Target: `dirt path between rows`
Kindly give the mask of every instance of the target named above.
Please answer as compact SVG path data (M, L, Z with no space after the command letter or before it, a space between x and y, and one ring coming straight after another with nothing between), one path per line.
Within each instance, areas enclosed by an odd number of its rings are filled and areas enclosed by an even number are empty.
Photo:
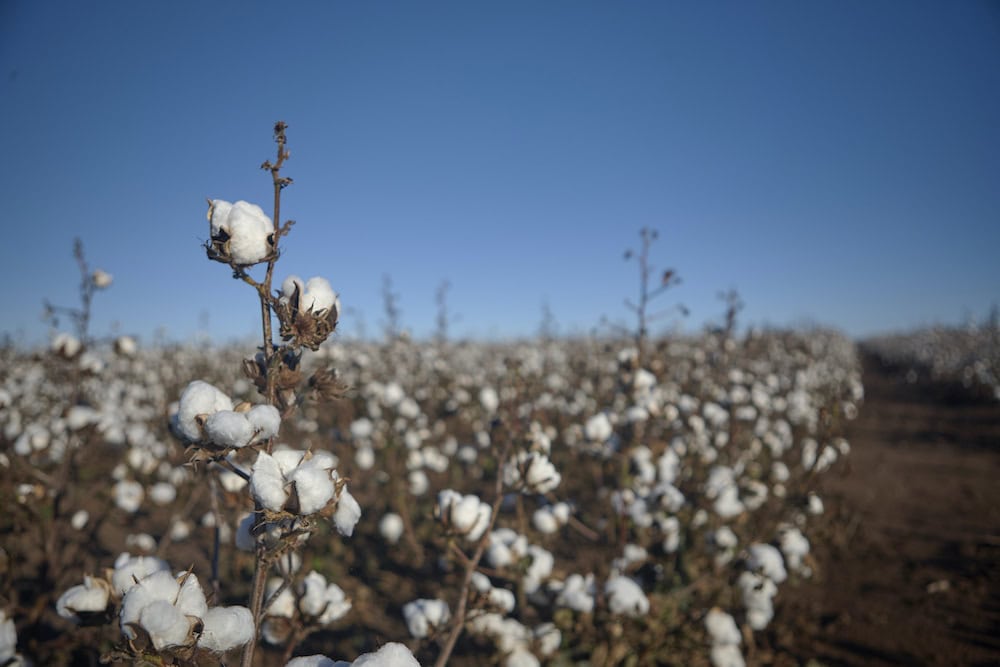
M800 619L797 630L775 641L803 662L810 656L825 665L1000 665L1000 403L975 400L962 388L906 377L906 370L884 367L875 357L864 355L865 403L849 434L852 448L848 473L823 481L828 510L838 517L829 540L816 545L817 577L781 593L779 615Z

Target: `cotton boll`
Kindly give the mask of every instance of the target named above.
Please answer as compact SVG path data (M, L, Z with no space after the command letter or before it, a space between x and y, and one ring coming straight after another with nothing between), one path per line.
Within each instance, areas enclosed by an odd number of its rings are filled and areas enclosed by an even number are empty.
M207 602L204 593L196 576L192 573L185 572L178 575L180 590L177 596L174 600L174 604L187 616L203 617L208 609Z
M741 642L741 634L733 617L727 613L718 608L714 608L706 614L705 621L705 625L711 641L714 645L739 645Z
M549 507L542 507L534 512L532 518L532 525L540 532L544 534L553 534L558 531L560 527L560 523L554 515L552 511Z
M334 524L338 531L342 536L349 537L353 534L354 528L360 519L362 513L361 508L356 500L345 487L341 491L333 518Z
M125 539L126 546L131 550L137 550L141 552L150 553L156 549L156 540L150 535L146 533L141 533L137 534L130 534Z
M410 634L415 638L423 638L428 636L433 629L441 627L450 620L450 613L447 603L442 600L434 599L418 599L405 604L402 611Z
M398 514L392 513L386 513L379 522L379 531L383 538L391 544L396 544L400 538L404 530L404 523L402 519Z
M561 632L553 623L544 623L534 628L533 633L539 652L544 656L550 656L557 651L561 643Z
M495 413L499 406L500 399L496 391L493 387L483 387L479 394L480 403L486 413L491 414Z
M750 546L748 550L747 565L749 570L760 572L777 584L786 580L787 574L780 551L770 544L757 543Z
M506 656L503 663L504 667L540 667L541 664L537 657L524 647L517 647Z
M136 634L131 625L136 624L143 625L141 617L144 609L157 601L166 601L175 599L180 589L176 581L169 571L164 570L156 572L142 579L128 590L123 597L119 616L122 633L129 639L136 639Z
M282 579L274 577L268 580L266 588L266 594L265 599L270 600L274 598L271 604L266 610L266 615L279 618L291 618L295 615L296 605L295 596L290 588L284 588L281 593L274 597L277 590L281 588L284 583Z
M121 509L131 514L137 512L144 498L144 491L142 485L136 481L126 480L120 480L113 488L113 493L115 504Z
M204 628L198 642L198 646L214 653L221 653L245 645L253 638L254 628L252 615L249 609L241 606L213 607L206 612L203 617Z
M585 577L579 574L571 574L562 585L556 598L556 606L568 608L581 613L592 613L594 606L594 599L596 592L593 575L589 574Z
M299 503L299 514L306 516L318 512L324 508L334 496L335 492L334 483L328 470L312 465L312 460L294 469L287 479L294 484Z
M226 219L230 236L228 243L230 257L235 264L242 266L249 266L263 261L269 254L271 250L271 244L269 238L274 231L272 222L259 206L243 201L237 201L232 206Z
M176 488L171 484L167 482L158 482L151 487L149 495L152 501L159 506L163 506L171 504L176 499L177 493Z
M197 380L190 383L181 394L175 425L180 434L190 442L200 442L202 438L202 432L197 420L198 415L210 415L221 410L233 410L232 400L220 390L204 381Z
M745 661L738 645L730 644L714 644L710 649L709 657L712 667L745 667Z
M103 612L107 608L111 592L111 586L104 580L85 575L83 584L74 586L69 589L61 595L56 604L57 613L64 618L75 620L79 620L78 614Z
M96 269L91 276L91 280L94 286L98 289L105 289L111 285L113 281L112 275L100 269Z
M609 610L613 614L619 615L642 616L649 612L649 600L636 582L628 577L618 575L611 578L605 583L605 593Z
M761 630L765 628L773 617L773 604L772 600L777 591L777 585L768 577L745 571L740 576L736 583L741 592L748 623L753 630Z
M245 414L229 410L221 410L209 416L204 427L205 433L209 441L222 448L238 448L247 445L253 436L254 430Z
M326 580L321 574L311 571L303 581L300 590L299 609L307 616L315 618L320 625L327 625L341 618L349 612L352 606L351 602L340 587L332 583L328 584Z
M159 599L151 602L142 609L138 618L138 623L149 635L154 647L158 650L187 643L191 627L191 621L166 599Z
M253 407L246 413L246 417L256 435L255 435L252 442L262 442L274 437L279 433L281 421L280 414L276 407L271 405L261 404Z
M123 553L116 559L112 576L112 587L117 595L122 595L135 585L135 580L142 580L157 571L169 571L169 565L164 561L158 558L143 556L132 556L127 553Z
M320 654L308 656L302 656L294 658L286 663L285 667L352 667L352 663L345 661L337 661Z
M260 452L253 467L250 483L251 496L264 507L273 511L280 511L288 499L288 493L285 489L285 481L277 460L265 452Z
M329 311L337 302L337 296L330 284L324 277L312 277L306 282L304 295L300 301L300 310L312 311L314 314L318 314Z
M374 653L366 653L357 658L350 667L420 667L419 663L407 647L399 643L387 643ZM341 667L338 663L332 667Z
M89 513L85 510L81 509L74 513L71 519L71 526L76 530L81 530L85 527L89 520Z

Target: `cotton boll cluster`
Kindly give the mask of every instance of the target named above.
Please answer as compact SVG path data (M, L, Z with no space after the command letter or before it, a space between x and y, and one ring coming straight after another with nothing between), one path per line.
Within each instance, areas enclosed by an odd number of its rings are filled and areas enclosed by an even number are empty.
M731 615L718 608L713 608L705 616L705 626L711 644L710 655L710 660L713 667L744 667L745 663L740 647L742 637L734 619Z
M509 487L517 489L525 493L545 494L555 489L561 481L561 475L546 455L536 452L520 452L513 460L507 463L503 471L504 483Z
M435 509L435 514L448 531L461 536L466 540L472 542L477 542L489 526L492 513L491 506L483 502L474 494L462 495L450 489L444 489L438 495L438 500Z
M259 206L243 201L232 203L219 199L209 201L208 218L210 225L210 241L205 245L210 259L239 266L250 266L266 260L274 250L274 226L271 220Z
M280 415L274 406L266 405L251 406L245 402L235 407L231 398L214 386L199 379L190 383L181 394L177 411L172 418L172 425L179 435L190 442L222 449L236 449L268 440L276 435L280 427Z
M419 663L407 647L399 643L390 642L384 645L374 652L361 655L352 662L337 660L337 661L322 655L305 656L294 658L287 663L284 667L420 667Z
M446 623L451 619L450 609L445 601L438 599L425 599L421 598L407 603L402 607L403 615L410 634L415 638L425 638L444 628Z
M276 645L284 645L297 628L319 628L331 625L345 616L352 608L351 601L339 586L330 582L319 572L311 571L295 585L289 586L284 579L275 577L268 581L266 591L267 598L273 601L267 609L262 628L262 635L267 642Z

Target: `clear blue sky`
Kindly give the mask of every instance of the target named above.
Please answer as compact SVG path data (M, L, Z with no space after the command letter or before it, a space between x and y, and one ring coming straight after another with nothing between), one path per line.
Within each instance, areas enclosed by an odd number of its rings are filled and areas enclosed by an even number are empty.
M204 326L217 339L254 335L258 325L254 293L204 256L206 197L253 201L270 210L269 178L257 165L273 155L271 124L286 120L292 156L283 212L297 222L277 272L327 276L347 306L362 312L370 334L380 328L382 275L392 275L406 325L420 336L433 330L435 288L448 278L456 333L487 336L533 333L547 301L563 332L585 332L603 317L625 320L622 299L636 291L635 266L621 259L643 225L659 229L653 264L677 269L684 281L663 303L690 306L689 329L722 314L719 290L740 289L746 323L823 322L857 335L984 314L1000 297L1000 5L995 2L334 2L72 1L0 0L0 189L5 239L0 245L0 329L29 341L43 339L42 300L73 304L77 292L71 239L82 237L90 261L115 275L115 285L95 301L94 333L118 329L148 338L157 326L183 340Z

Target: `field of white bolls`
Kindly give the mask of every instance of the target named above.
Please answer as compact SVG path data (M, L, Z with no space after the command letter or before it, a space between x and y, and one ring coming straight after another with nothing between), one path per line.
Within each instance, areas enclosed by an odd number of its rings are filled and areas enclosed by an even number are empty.
M823 521L820 483L849 451L842 427L864 397L851 344L834 334L770 332L729 343L713 336L661 341L649 356L649 369L634 369L628 344L591 340L497 344L327 343L305 366L334 363L352 392L334 403L308 405L281 424L281 441L271 453L241 459L242 451L274 423L231 409L253 398L254 388L240 373L240 351L197 348L98 350L78 389L68 386L67 360L55 355L4 352L0 410L5 498L12 498L6 518L4 609L18 629L15 651L39 664L72 664L121 644L137 620L153 644L187 647L189 659L214 639L215 609L245 607L253 565L249 515L254 497L301 542L274 561L258 660L270 665L287 653L341 658L376 652L388 641L405 645L420 664L433 664L452 629L462 590L468 607L450 664L651 664L737 665L766 646L781 589L810 574L809 542L814 524ZM185 428L187 415L208 415L200 432L232 451L226 461L193 467L183 444L168 432ZM126 584L148 579L148 606L130 602ZM465 569L480 544L484 547L470 586L463 589ZM233 414L253 425L208 428ZM173 591L194 590L192 610ZM76 389L81 397L77 407L65 404ZM500 444L515 452L500 463ZM193 397L213 404L190 408Z

